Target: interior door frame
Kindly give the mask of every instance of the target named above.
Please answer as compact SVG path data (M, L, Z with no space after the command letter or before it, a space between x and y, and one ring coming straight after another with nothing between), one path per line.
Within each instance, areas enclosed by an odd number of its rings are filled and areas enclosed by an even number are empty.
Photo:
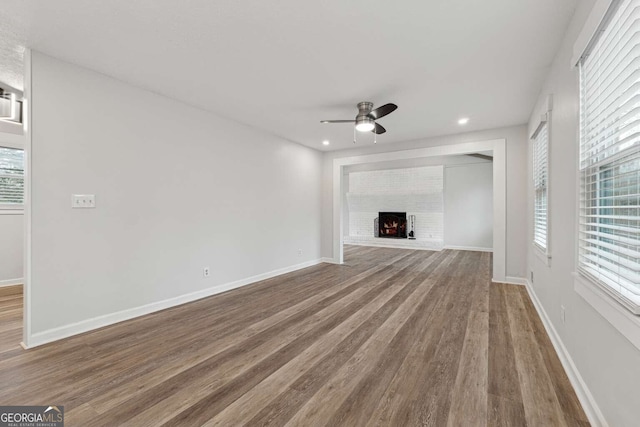
M343 179L344 168L351 165L440 156L472 154L480 152L491 151L493 155L493 272L492 281L497 282L506 282L506 139L493 139L491 140L446 145L407 150L361 155L333 159L332 181L333 185L332 243L332 262L338 264L344 264L343 237L344 226L342 213L343 207L342 193L344 184Z
M25 154L24 179L24 200L22 208L4 209L0 211L0 215L21 215L23 219L23 278L11 278L14 279L22 279L23 295L23 317L27 310L27 270L26 266L27 262L27 253L26 249L28 228L27 230L27 210L28 203L27 192L27 188L29 180L29 175L27 143L27 135L23 130L23 134L3 132L0 133L0 147L13 148L23 150ZM26 105L23 110L23 121L26 121ZM23 322L23 336L28 323Z

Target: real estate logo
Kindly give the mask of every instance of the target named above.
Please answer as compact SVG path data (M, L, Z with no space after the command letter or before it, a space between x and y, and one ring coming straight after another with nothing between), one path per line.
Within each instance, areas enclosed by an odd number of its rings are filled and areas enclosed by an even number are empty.
M64 427L64 406L0 406L0 427Z

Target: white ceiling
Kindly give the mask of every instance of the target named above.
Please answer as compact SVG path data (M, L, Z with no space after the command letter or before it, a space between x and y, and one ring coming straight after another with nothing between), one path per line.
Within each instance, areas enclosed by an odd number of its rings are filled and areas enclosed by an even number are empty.
M432 0L428 1L328 0L307 1L221 0L112 0L99 2L82 0L0 0L0 80L20 89L20 60L24 46L73 62L319 150L352 147L353 131L350 125L320 125L321 119L349 119L355 117L357 101L373 101L377 106L394 101L400 109L379 121L389 132L378 137L378 143L390 143L439 135L526 123L541 85L576 5L576 0ZM371 144L372 134L360 134L358 144ZM461 115L471 117L464 129L456 122ZM321 145L323 139L331 140L329 148Z

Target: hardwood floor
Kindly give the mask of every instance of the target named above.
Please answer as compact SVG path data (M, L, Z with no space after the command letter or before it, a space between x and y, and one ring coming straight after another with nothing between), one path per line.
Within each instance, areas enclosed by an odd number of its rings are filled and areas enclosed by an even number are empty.
M28 351L15 347L0 352L0 405L64 405L68 426L326 425L331 426L489 425L522 426L589 425L524 287L490 283L490 254L456 251L433 252L349 246L345 248L346 266L323 264Z
M9 286L0 288L0 354L6 351L14 349L21 349L20 343L22 341L23 307L23 301L22 284L15 286Z

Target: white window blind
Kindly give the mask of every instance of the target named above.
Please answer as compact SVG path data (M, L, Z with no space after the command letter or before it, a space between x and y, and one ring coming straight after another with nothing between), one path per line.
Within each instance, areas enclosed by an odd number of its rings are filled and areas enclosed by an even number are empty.
M534 138L533 151L533 173L535 197L534 204L534 232L533 239L535 244L542 250L546 252L547 248L548 208L548 128L546 123L542 123Z
M640 314L640 0L621 0L592 48L580 63L581 89L581 115L580 170L581 174L579 252L578 267L580 271L615 296L636 314Z
M24 154L23 150L17 149L0 147L0 207L22 206L24 199Z

